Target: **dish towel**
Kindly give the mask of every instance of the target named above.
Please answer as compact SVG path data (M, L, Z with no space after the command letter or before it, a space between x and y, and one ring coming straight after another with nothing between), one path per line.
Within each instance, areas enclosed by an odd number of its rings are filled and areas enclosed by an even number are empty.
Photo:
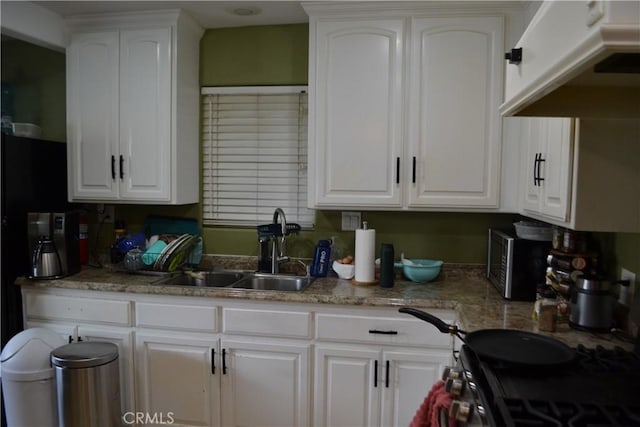
M434 384L416 413L409 427L440 427L439 420L439 415L441 408L448 412L452 399L445 389L445 382L441 380ZM449 418L448 421L449 427L455 427L456 423L453 418Z

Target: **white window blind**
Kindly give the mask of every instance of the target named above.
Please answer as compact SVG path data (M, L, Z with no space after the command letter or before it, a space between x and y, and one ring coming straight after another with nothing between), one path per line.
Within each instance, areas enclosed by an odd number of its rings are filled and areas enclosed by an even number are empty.
M203 220L205 224L247 226L253 226L272 222L273 212L278 207L283 209L289 222L295 222L306 228L314 226L315 213L307 205L307 100L306 87L248 87L244 88L202 88L203 116Z

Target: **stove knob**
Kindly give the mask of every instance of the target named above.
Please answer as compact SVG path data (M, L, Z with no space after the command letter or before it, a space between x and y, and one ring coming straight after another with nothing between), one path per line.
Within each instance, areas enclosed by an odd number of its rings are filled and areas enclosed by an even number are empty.
M466 423L470 420L473 414L474 405L470 403L457 400L453 400L450 407L449 412L449 416L459 422Z
M454 367L445 367L444 372L443 370L442 380L446 381L447 379L452 378L460 378L464 375L461 371L457 371Z
M445 390L449 393L455 396L460 396L464 392L466 381L460 378L448 378L445 383Z

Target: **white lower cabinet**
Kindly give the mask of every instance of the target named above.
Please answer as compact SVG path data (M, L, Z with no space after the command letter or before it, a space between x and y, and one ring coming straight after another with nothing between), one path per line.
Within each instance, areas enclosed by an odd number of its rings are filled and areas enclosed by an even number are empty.
M218 307L203 297L168 303L166 299L154 299L136 304L136 356L137 372L136 376L138 412L160 419L171 420L175 425L190 426L309 426L310 386L309 354L311 346L308 341L288 339L300 335L308 340L310 312L264 309L249 303L233 304L233 307ZM218 317L223 312L222 332L232 330L232 334L220 333Z
M148 414L153 419L171 421L173 425L190 426L220 426L220 377L223 371L215 365L217 353L219 349L219 340L214 336L190 334L169 334L137 333L136 338L136 376L138 413Z
M380 387L376 363L381 353L373 349L361 348L357 346L345 347L337 347L325 345L317 345L315 355L315 380L314 395L315 399L314 418L314 426L372 426L379 425L380 415L379 405L380 399Z
M445 366L451 364L453 344L451 337L441 333L426 323L404 315L399 315L395 309L331 309L316 313L316 339L314 379L314 426L408 426L420 405L432 386L439 378ZM434 315L449 323L455 323L455 314L449 310L428 310Z
M444 368L452 365L452 353L451 349L441 350L422 351L413 349L395 349L390 351L385 349L382 354L383 366L386 370L385 378L385 386L382 390L382 407L381 426L406 426L410 424L413 417L433 385L441 378Z
M118 357L121 391L121 409L122 413L135 410L133 377L134 367L134 353L133 332L131 328L131 302L105 293L52 289L35 290L23 288L22 294L25 328L42 327L58 332L68 343L80 341L101 341L115 343L118 347Z
M146 295L62 289L24 289L23 296L26 327L48 327L68 340L95 340L113 342L119 346L123 424L168 424L186 426L285 426L289 427L324 426L407 426L446 364L451 364L453 344L451 337L410 316L398 314L395 308L373 308L217 299L163 295ZM456 322L453 310L428 310L448 323Z
M296 426L303 427L309 425L309 362L310 344L287 342L275 342L263 339L255 341L228 339L222 338L221 345L223 354L221 398L222 408L222 426Z
M451 363L451 350L422 351L414 349L377 349L367 346L352 346L318 345L316 349L315 386L314 392L316 405L314 415L314 426L404 426L409 425L415 413L433 385L439 378L445 366Z

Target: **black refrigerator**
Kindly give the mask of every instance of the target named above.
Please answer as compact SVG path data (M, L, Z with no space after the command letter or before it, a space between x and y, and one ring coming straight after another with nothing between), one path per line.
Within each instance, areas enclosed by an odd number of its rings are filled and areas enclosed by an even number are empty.
M66 143L26 138L2 134L2 183L1 215L2 219L1 240L1 313L2 345L3 349L9 339L23 329L21 296L19 287L14 284L17 277L29 275L30 257L27 236L27 213L31 211L64 211L72 208L67 199Z

